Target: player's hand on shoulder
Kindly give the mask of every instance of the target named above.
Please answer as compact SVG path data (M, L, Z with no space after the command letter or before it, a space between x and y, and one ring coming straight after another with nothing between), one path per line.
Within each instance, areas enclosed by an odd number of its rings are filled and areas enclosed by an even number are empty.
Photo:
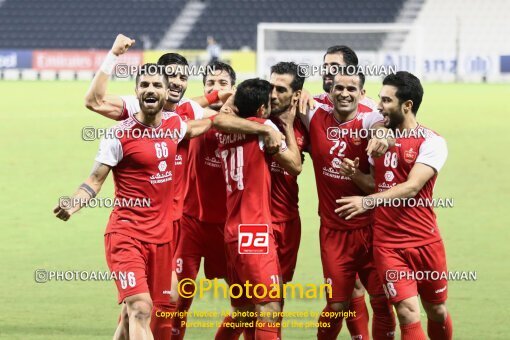
M368 155L374 158L380 157L381 156L385 154L389 147L388 139L384 138L380 138L374 137L369 140L368 145L366 149Z
M285 139L285 136L280 132L271 128L269 129L268 129L266 134L264 134L263 139L264 144L265 152L271 155L278 153L280 151L282 143Z
M134 45L135 42L136 41L122 34L118 34L113 44L111 49L112 53L118 56L119 56L127 52L130 47Z
M303 114L307 114L308 110L313 109L315 105L315 101L313 97L310 93L310 92L305 89L302 89L298 105L299 103L298 109L299 107L299 113Z

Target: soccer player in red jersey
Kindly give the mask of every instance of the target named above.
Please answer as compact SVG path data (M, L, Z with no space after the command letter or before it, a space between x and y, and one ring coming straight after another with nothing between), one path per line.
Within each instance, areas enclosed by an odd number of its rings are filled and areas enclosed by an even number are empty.
M299 214L298 199L299 189L296 176L289 173L274 159L271 163L271 203L272 225L282 276L282 282L286 283L292 281L296 265L301 236L301 220ZM271 67L270 82L272 87L271 96L271 112L269 119L283 132L293 129L294 137L287 135L287 139L295 139L299 151L304 159L303 151L308 148L308 134L302 122L291 114L293 103L299 100L305 79L298 73L298 65L292 62L281 62ZM246 334L254 330L248 328L245 332L245 336L251 336ZM284 301L282 298L282 310Z
M167 304L170 300L173 245L174 236L171 221L171 203L174 190L174 160L178 144L184 137L191 138L206 131L211 125L210 120L204 120L186 123L176 114L162 111L169 92L168 78L163 74L154 74L146 72L150 65L146 63L137 76L136 91L141 111L125 120L112 129L112 135L102 139L92 174L79 188L72 200L88 200L98 193L111 169L114 175L116 198L149 198L150 207L130 206L115 206L111 214L105 233L105 250L107 262L111 272L117 275L118 302L123 304L120 321L113 339L153 339L150 323L153 304ZM58 206L53 210L57 217L66 221L83 206L79 204L65 207ZM142 134L147 137L138 138Z
M206 279L226 278L227 267L224 249L224 231L226 216L226 193L224 173L221 167L221 159L219 155L215 129L211 129L201 136L190 141L188 162L189 170L189 185L185 198L180 237L177 243L174 259L174 265L178 280L189 278L195 280L199 270L202 257L204 258L204 270ZM237 77L231 66L222 62L217 61L208 65L207 73L203 75L204 95L210 95L215 91L227 91L233 89ZM186 321L186 317L180 318L176 316L173 320L172 335L172 340L183 339L186 328L181 321ZM183 312L188 311L194 299L178 296L177 312ZM222 107L222 102L210 104L209 109L218 110Z
M281 274L272 226L271 205L271 177L270 168L273 157L289 174L296 175L301 171L301 157L292 131L289 131L290 138L272 158L266 153L260 136L235 133L217 133L219 150L227 186L227 220L225 226L225 238L228 268L228 284L239 284L243 285L247 282L252 286L263 285L266 292L272 291L275 285L281 284ZM278 339L279 318L271 313L281 311L281 297L264 293L260 290L246 289L239 299L230 298L234 311L258 311L255 339ZM240 84L235 94L234 103L240 117L269 126L275 130L279 130L269 119L271 86L268 81L257 79L249 79ZM238 329L228 327L225 323L233 321L231 317L227 318L216 334L216 339L232 339L239 335ZM261 231L262 243L251 242L243 228L246 224L265 229ZM242 250L247 244L260 246L258 254L247 253ZM214 126L220 125L222 113L214 118ZM293 116L295 116L295 102L294 105Z
M323 89L325 92L314 97L315 101L328 106L333 106L333 102L331 98L330 91L333 84L334 76L341 71L341 68L350 65L357 66L359 62L356 54L350 47L343 45L336 45L328 48L323 59ZM369 339L368 325L369 317L364 295L365 290L357 275L355 286L349 308L349 310L356 311L355 316L349 316L346 320L346 324L352 337L360 339ZM376 111L377 104L371 99L366 96L366 92L364 88L365 78L364 73L359 73L361 89L361 99L358 105L358 112L369 112ZM384 318L378 317L374 319L373 330L385 335L394 331L391 327L392 323ZM377 334L373 335L377 338Z
M299 189L296 176L290 174L273 160L271 164L271 205L272 221L282 274L283 284L291 281L295 270L301 235L301 223L298 206L298 195ZM300 154L308 147L308 135L306 129L299 119L288 120L293 106L299 99L305 78L298 74L298 65L291 62L281 62L271 66L270 83L273 88L271 94L271 109L270 120L283 131L293 130Z
M116 120L125 120L140 110L139 102L135 96L125 96L111 95L106 93L108 81L119 56L126 53L135 41L119 33L108 55L100 69L96 74L86 95L85 103L87 108L108 118ZM188 78L187 70L188 62L182 55L174 53L166 53L159 58L158 65L165 68L170 85L168 97L163 108L165 112L176 112L184 121L205 118L216 112L207 109L205 110L194 101L182 98L187 88ZM187 167L189 141L179 143L175 160L175 168L174 172L175 182L175 191L173 197L173 206L171 210L175 236L178 240L184 199L188 178ZM164 306L155 306L153 314L158 311L169 311L174 310L177 299L176 287L177 279L174 272L173 276L174 286L171 304ZM171 319L153 317L153 322L169 324L153 327L166 328L170 327ZM218 92L215 99L219 97ZM221 96L225 99L229 97Z
M388 140L384 138L366 138L368 132L379 129L384 130L382 116L377 112L358 112L358 105L361 94L360 75L347 75L337 74L331 89L331 96L334 106L318 105L301 118L310 133L311 154L315 172L319 202L321 255L325 280L332 285L332 296L328 298L325 312L337 311L347 311L353 290L357 273L370 294L375 316L373 332L377 339L393 338L394 320L390 307L382 289L381 282L373 265L371 253L371 215L367 213L354 220L347 221L334 213L336 207L335 200L340 197L373 192L373 179L369 172L368 154L380 155L388 147ZM330 323L331 327L320 327L318 331L318 339L335 339L341 328L342 320L337 318L329 318L321 316L319 322ZM343 158L358 159L360 171L353 177L342 175L341 167ZM388 332L380 331L381 324Z
M407 72L401 71L384 79L380 95L379 109L385 117L385 126L401 133L403 139L397 136L395 145L389 149L384 156L374 160L376 193L369 196L370 202L376 205L374 221L374 257L377 270L384 281L386 294L396 309L403 339L427 339L420 323L419 295L428 318L427 332L430 339L452 339L453 330L451 317L446 307L447 291L447 283L446 279L417 281L410 275L419 271L433 271L446 274L447 269L444 245L437 224L436 217L430 205L414 206L405 206L405 199L427 200L432 201L434 187L437 177L447 158L447 148L445 140L435 132L419 124L415 118L422 101L423 89L418 78ZM348 219L353 219L366 211L362 196L339 199L341 207L336 210ZM403 199L403 206L395 207L380 201L384 199Z

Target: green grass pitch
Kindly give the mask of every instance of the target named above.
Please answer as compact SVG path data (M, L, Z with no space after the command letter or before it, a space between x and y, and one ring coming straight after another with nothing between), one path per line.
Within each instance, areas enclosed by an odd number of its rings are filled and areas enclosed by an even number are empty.
M0 106L1 209L0 217L2 250L0 258L1 278L0 339L110 339L115 329L119 310L116 304L116 290L112 282L51 282L39 284L34 281L34 271L38 269L59 270L106 270L103 243L103 234L110 210L97 208L81 211L66 224L53 217L51 209L56 205L59 196L71 194L88 175L99 143L81 141L81 129L85 126L109 127L114 123L86 110L82 101L89 82L15 82L1 81L0 88L2 101ZM425 84L425 98L418 116L420 122L446 137L449 149L449 159L436 184L436 197L452 197L455 201L455 208L437 210L439 223L446 246L449 270L477 271L477 282L450 282L448 307L453 318L455 339L508 339L509 299L508 286L510 279L508 261L510 182L508 178L509 158L505 151L509 144L508 124L510 120L510 88L506 85L462 84ZM297 268L294 282L320 284L322 280L318 236L317 198L310 158L307 157L300 180L300 201L303 233ZM320 311L326 303L322 300L289 300L285 304L286 311ZM228 310L229 301L207 298L194 300L192 311ZM286 328L283 336L288 339L314 339L316 329ZM216 328L187 330L187 339L212 339ZM115 82L109 88L110 93L129 94L133 92L133 83ZM188 97L201 93L201 82L190 82ZM112 198L112 180L108 179L100 196ZM368 84L368 95L376 98L380 84ZM305 85L313 94L320 91L320 83L311 83ZM349 339L345 325L339 338ZM422 322L426 323L426 316L422 312Z

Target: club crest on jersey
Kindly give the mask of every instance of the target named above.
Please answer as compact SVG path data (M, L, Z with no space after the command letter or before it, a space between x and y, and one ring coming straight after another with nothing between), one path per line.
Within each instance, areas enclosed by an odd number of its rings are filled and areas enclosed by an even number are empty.
M385 175L384 176L384 177L387 182L391 182L394 178L395 177L392 171L386 171Z
M413 148L410 149L404 152L404 158L407 163L412 163L415 161L417 154L417 152L413 150Z
M331 162L332 166L332 167L337 169L341 167L342 161L338 158L333 158L332 163Z
M158 166L158 168L160 171L161 172L165 171L167 167L167 165L166 161L161 161Z

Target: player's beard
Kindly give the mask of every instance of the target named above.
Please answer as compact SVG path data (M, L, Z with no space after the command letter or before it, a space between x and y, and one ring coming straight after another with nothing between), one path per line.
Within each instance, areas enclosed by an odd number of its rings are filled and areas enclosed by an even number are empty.
M170 84L170 91L178 91L179 93L178 97L175 97L173 94L175 93L170 93L173 95L169 95L167 99L167 101L173 104L175 104L179 102L182 98L184 95L186 89L182 87L176 86L172 86L174 85Z
M384 116L387 117L387 121L385 121L385 127L392 130L397 130L398 126L402 124L404 120L404 116L401 112L397 111L393 112L391 112L387 114L383 113Z
M333 77L331 76L327 76L323 77L323 90L328 93L329 93L333 84Z
M271 105L271 116L277 116L285 112L289 109L291 104L289 103L288 105L277 107L276 108L272 102Z
M156 96L157 95L147 95L142 98L139 99L139 102L141 110L144 114L149 115L154 115L160 112L163 108L165 104L165 98ZM155 97L158 101L154 104L146 104L145 99L149 97Z

